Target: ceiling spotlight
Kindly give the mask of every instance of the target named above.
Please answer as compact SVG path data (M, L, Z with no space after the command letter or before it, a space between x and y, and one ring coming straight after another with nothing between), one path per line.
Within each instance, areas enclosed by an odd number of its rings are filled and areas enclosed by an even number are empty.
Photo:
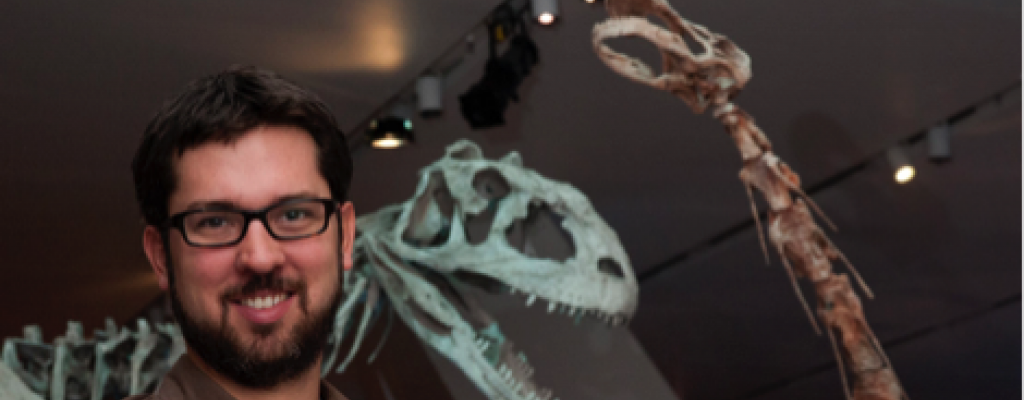
M916 172L908 157L900 147L897 145L887 150L886 155L888 161L893 169L896 182L900 184L904 184L912 180L915 176Z
M394 116L388 116L371 121L368 127L367 134L371 142L372 147L378 149L396 149L414 141L413 132L413 126L411 121L407 119Z
M951 150L950 146L951 128L949 124L943 124L931 128L927 133L927 146L929 158L936 163L948 162L951 158Z
M427 118L440 116L442 111L442 80L440 76L436 75L427 75L419 78L416 83L416 96L418 109L421 116Z
M531 0L531 7L534 18L542 25L551 25L557 19L558 13L558 0Z

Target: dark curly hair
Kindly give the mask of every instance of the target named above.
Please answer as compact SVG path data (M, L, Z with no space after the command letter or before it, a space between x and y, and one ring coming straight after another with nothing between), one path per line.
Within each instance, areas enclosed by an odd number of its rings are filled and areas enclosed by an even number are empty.
M284 125L302 128L310 134L316 145L319 171L330 187L332 198L339 201L346 201L352 172L352 162L344 136L326 105L315 95L271 71L250 66L236 66L216 74L191 82L181 94L164 104L147 126L132 163L132 167L136 197L147 225L160 226L168 219L168 201L177 184L173 158L210 141L230 142L240 137L249 130L261 125Z

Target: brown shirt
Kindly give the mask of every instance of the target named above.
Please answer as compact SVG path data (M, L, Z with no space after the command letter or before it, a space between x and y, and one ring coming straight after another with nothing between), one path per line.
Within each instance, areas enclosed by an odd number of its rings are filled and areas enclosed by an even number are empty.
M190 400L194 399L211 400L237 400L195 365L187 355L182 355L157 387L154 393L134 396L130 396L124 400ZM325 381L321 380L320 395L320 400L348 400L341 393Z

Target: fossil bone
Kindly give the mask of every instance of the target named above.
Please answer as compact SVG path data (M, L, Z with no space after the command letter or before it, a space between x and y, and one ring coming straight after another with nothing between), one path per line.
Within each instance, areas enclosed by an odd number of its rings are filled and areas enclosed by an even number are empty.
M37 326L25 327L25 338L7 338L4 344L4 362L0 364L0 399L98 400L109 398L123 398L129 395L150 392L185 350L185 344L175 324L156 324L153 330L145 320L140 320L136 333L124 328L119 330L112 320L108 318L106 330L99 331L90 339L85 339L80 322L70 321L67 333L55 339L53 345L42 343L41 333Z
M767 248L751 189L758 189L768 204L769 238L780 255L799 298L815 329L819 331L812 315L796 284L795 277L803 277L813 282L818 298L818 313L833 344L843 378L843 387L847 397L851 396L844 369L853 372L852 397L859 400L876 399L894 400L906 397L881 346L867 324L858 298L845 275L832 272L831 261L842 260L868 296L873 295L851 265L814 222L809 209L813 209L829 226L833 225L801 189L798 175L772 153L770 143L748 114L731 102L751 77L749 57L726 37L684 19L664 0L607 0L606 7L611 18L596 25L593 32L593 46L600 59L613 70L627 78L671 93L681 98L698 115L710 108L737 145L743 164L739 177L746 187L762 247L767 261ZM661 51L663 72L656 76L641 60L613 51L604 41L623 36L639 37L650 41ZM667 29L651 23L647 16L653 16L664 22ZM843 351L836 348L836 334ZM686 39L697 44L692 50Z
M553 393L533 382L533 367L503 334L497 321L478 305L468 287L474 286L520 297L527 307L538 302L547 303L549 312L562 307L573 318L595 318L614 326L623 324L631 318L637 306L637 284L628 259L615 233L606 225L579 191L568 185L552 181L523 166L520 156L514 152L497 161L485 159L479 147L468 141L460 141L448 147L445 157L420 171L421 180L414 197L402 204L387 207L358 219L359 238L356 243L356 268L346 274L349 297L339 312L329 360L333 362L341 337L354 320L351 314L356 299L370 281L378 283L398 317L425 342L455 363L486 395L495 400L552 399ZM353 355L366 326L371 301L367 303L349 358Z

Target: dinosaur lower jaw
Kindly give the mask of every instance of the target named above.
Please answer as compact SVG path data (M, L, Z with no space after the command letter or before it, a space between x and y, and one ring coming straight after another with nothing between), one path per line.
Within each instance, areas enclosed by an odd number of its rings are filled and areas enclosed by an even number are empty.
M513 343L505 338L498 327L497 323L494 323L478 331L475 338L475 345L488 363L487 368L491 370L492 376L498 376L497 382L491 382L497 393L505 393L505 398L511 400L547 400L552 398L551 390L538 386L533 380L534 369L528 362L524 353L516 350Z

